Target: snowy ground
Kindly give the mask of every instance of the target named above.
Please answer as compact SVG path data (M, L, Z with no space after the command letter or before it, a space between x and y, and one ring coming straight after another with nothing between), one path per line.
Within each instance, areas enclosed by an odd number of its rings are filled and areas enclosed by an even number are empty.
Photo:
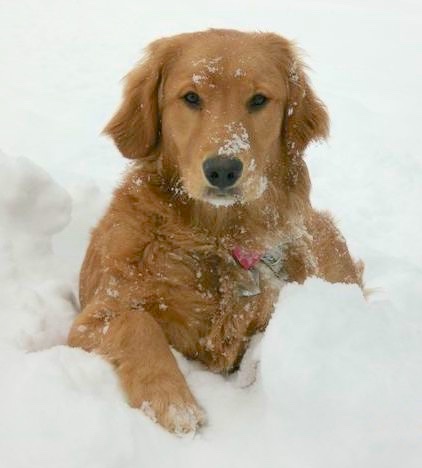
M417 1L288 1L264 0L254 4L243 1L215 1L207 9L194 2L174 3L131 1L0 0L0 233L0 467L5 468L114 468L217 467L320 468L414 468L422 466L422 177L422 109L422 8ZM314 186L314 205L332 210L355 255L365 260L367 286L378 290L365 302L356 286L332 285L314 279L301 286L292 284L284 289L273 318L261 342L254 345L239 373L226 380L178 357L191 386L208 415L208 426L195 436L181 439L171 436L125 404L112 369L98 357L64 346L67 331L76 310L76 278L91 226L99 216L125 164L109 141L97 136L119 102L121 78L139 56L140 49L155 37L212 26L275 31L297 40L309 55L314 85L331 111L332 136L328 144L310 149L308 159ZM256 383L245 388L254 361L260 360Z

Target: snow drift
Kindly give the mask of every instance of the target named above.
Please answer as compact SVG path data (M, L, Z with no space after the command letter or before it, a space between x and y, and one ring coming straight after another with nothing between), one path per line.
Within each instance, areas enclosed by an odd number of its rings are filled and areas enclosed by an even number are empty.
M178 360L193 390L208 414L209 424L193 437L180 440L168 434L137 411L128 407L111 367L97 356L63 346L73 316L77 311L76 282L52 250L52 237L69 222L71 204L69 195L40 168L29 160L1 155L0 221L2 227L0 277L2 281L2 294L0 299L1 339L0 370L2 377L0 388L0 459L5 467L44 467L195 466L259 466L264 459L267 467L340 466L398 466L406 456L406 467L419 466L422 404L422 360L421 319L417 311L422 272L403 261L384 257L390 283L395 289L395 304L385 295L374 293L366 302L357 286L330 284L318 279L310 279L303 285L291 284L283 289L276 311L265 334L255 339L238 373L227 378L215 375L178 355Z

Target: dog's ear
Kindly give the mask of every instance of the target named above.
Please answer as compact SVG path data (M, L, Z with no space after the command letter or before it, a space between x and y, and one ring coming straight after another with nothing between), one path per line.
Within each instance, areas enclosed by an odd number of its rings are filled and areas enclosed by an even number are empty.
M160 132L159 98L160 86L163 79L171 48L171 41L167 39L161 39L154 42L148 47L146 56L125 78L125 85L122 105L102 132L111 136L123 156L133 159L141 158L151 153L158 143Z
M329 130L329 117L325 106L322 102L315 94L310 85L306 72L306 67L300 59L292 44L290 47L290 56L287 73L287 103L285 107L283 130L283 137L289 154L302 155L309 143L315 141L324 139L328 136Z

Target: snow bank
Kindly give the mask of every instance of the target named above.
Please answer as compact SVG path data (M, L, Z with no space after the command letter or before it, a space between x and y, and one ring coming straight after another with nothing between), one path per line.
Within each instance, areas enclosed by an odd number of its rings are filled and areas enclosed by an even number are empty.
M71 201L66 191L56 184L44 170L25 158L9 158L0 152L0 279L2 286L0 305L0 337L3 342L27 350L32 350L50 346L62 342L67 333L68 326L75 308L75 302L71 285L57 275L61 268L52 254L51 237L66 226L70 219Z
M396 310L390 302L371 299L366 303L357 287L339 284L331 285L317 279L309 279L304 286L290 285L282 292L276 313L270 323L263 341L261 371L263 389L269 405L279 417L273 421L279 437L288 439L296 450L293 466L314 466L315 460L325 460L324 467L389 466L419 466L421 458L422 374L422 347L420 321L418 327L413 326L416 303L413 310ZM418 271L412 280L422 285L422 272ZM306 439L306 450L302 449ZM408 292L404 286L403 295Z
M419 311L422 279L422 271L404 262L384 256L383 281L393 292L391 300L386 293L374 293L366 302L357 286L331 285L319 279L310 279L303 285L290 284L284 289L266 333L254 340L238 373L228 378L215 375L177 355L178 361L192 388L208 415L208 425L197 435L180 440L168 434L138 411L128 407L111 366L97 356L63 346L70 323L77 308L75 297L76 284L52 250L51 235L64 228L70 217L70 197L45 172L29 160L9 158L1 154L0 212L2 229L0 275L3 287L0 302L0 373L0 465L9 468L37 468L134 467L215 466L270 467L394 467L406 460L406 468L419 466L421 451L422 379L422 322ZM87 214L79 203L76 214L76 226ZM85 203L97 204L89 189Z

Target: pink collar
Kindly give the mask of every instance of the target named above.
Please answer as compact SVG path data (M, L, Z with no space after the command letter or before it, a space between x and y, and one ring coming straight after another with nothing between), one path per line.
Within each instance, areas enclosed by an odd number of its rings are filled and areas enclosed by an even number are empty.
M232 255L237 261L244 269L249 270L255 266L262 258L263 254L255 251L246 250L240 246L235 246L232 250Z

